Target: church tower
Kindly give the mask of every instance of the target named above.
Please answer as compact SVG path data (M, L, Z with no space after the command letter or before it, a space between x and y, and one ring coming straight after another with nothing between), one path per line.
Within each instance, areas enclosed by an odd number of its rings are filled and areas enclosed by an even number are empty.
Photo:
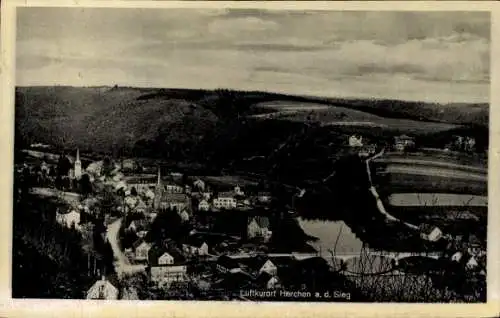
M77 149L76 160L75 158L74 167L74 178L78 180L81 178L82 172L81 163L79 153L79 149Z
M157 184L155 188L155 196L153 204L154 209L159 209L163 193L163 185L161 181L161 174L160 167L158 167L157 182Z

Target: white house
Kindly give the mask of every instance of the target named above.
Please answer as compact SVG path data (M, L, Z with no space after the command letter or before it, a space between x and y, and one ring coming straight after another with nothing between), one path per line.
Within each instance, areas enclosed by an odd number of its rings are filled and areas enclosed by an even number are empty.
M179 211L179 215L180 217L182 222L186 222L189 221L190 217L188 213L184 208L180 213Z
M248 238L254 238L259 237L264 239L264 241L268 241L270 239L272 235L272 231L269 230L269 219L266 217L257 216L257 217L252 218L247 227L247 234Z
M423 233L422 232L421 237L425 240L427 240L433 242L438 241L443 235L442 231L437 227L434 227L430 232L429 234Z
M237 200L234 198L234 194L228 192L225 192L221 193L213 200L213 204L215 208L220 209L233 209L237 207Z
M149 251L151 248L151 244L148 243L142 240L140 240L133 244L134 252L135 252L134 257L136 261L144 261L148 259L148 255Z
M170 265L174 264L174 260L173 256L171 256L168 252L164 252L158 259L158 265Z
M259 273L265 272L273 276L276 275L278 270L276 266L271 260L267 260L262 266L259 270Z
M187 278L187 267L184 265L170 265L166 266L164 265L162 266L152 266L150 270L150 277L151 281L156 283L160 287L168 287L173 282L184 282Z
M209 254L209 248L206 242L201 243L203 244L183 244L183 252L192 256L204 256Z
M201 200L198 205L198 210L203 211L209 211L210 209L210 205L207 200L203 199L205 200Z
M235 186L234 191L236 195L240 196L244 196L245 194L240 187L241 186L236 185L238 186Z
M87 292L87 299L94 300L117 300L119 293L118 289L114 286L107 280L103 276L100 280L96 281Z
M167 193L183 193L184 191L184 187L181 186L176 184L166 184L165 183L164 188Z
M279 279L275 276L274 276L270 278L266 285L266 288L269 289L276 289L280 284Z
M80 228L80 214L75 210L73 210L68 213L64 214L56 213L56 222L57 222L61 225L67 228L71 228L73 225L78 231Z
M478 265L478 263L476 259L474 258L476 257L471 257L466 264L466 268L469 269L473 269L477 267Z
M456 262L460 262L460 261L462 258L463 254L461 252L457 252L453 254L451 258L452 261Z
M144 194L145 198L147 198L149 200L153 200L155 198L155 194L154 193L151 189L147 189Z
M348 142L350 147L361 147L363 146L362 137L363 136L359 136L353 135L349 137Z

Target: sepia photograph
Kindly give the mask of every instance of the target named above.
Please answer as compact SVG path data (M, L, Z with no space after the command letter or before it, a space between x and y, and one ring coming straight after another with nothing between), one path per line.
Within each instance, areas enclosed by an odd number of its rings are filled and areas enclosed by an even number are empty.
M490 140L490 79L491 13L476 11L367 11L263 9L222 6L210 8L154 8L20 7L16 9L12 225L11 268L11 298L22 299L146 300L339 303L483 303L487 302L488 156Z

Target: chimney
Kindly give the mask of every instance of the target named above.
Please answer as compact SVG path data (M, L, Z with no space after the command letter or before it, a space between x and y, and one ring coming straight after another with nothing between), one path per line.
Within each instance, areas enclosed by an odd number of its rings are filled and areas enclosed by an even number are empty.
M77 148L76 160L74 161L80 161L79 149Z

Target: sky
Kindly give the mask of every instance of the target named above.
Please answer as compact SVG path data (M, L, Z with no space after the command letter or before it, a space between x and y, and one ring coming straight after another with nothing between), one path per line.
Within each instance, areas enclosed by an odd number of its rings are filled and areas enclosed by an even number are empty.
M246 9L177 9L59 8L19 8L16 34L16 86L56 85L91 86L111 85L147 87L214 88L228 88L246 90L260 90L302 95L363 98L384 98L445 103L454 102L489 102L490 36L490 17L488 12L435 12L289 11Z

